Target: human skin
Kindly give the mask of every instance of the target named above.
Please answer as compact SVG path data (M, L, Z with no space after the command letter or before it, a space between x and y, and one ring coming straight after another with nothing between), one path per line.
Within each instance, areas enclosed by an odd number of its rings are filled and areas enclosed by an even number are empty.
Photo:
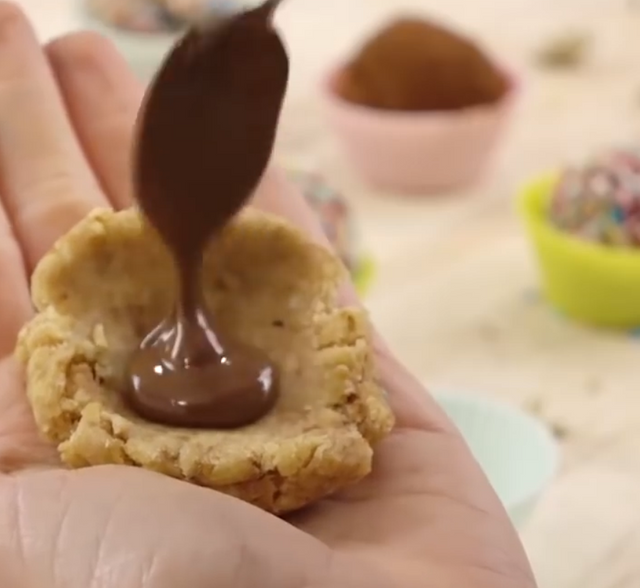
M61 467L52 448L39 439L26 398L21 372L11 356L18 330L32 316L28 282L33 267L56 239L96 206L127 207L131 199L129 160L132 128L143 91L109 42L92 34L76 34L56 41L42 50L27 20L16 6L0 1L0 277L0 587L5 588L201 588L429 588L535 588L535 582L515 530L463 440L421 385L408 373L376 335L377 362L398 423L390 437L378 446L372 475L358 485L284 521L227 496L135 468L112 466L69 471ZM252 204L284 216L323 243L322 232L310 210L275 169L268 172ZM355 301L352 287L344 285L344 302Z

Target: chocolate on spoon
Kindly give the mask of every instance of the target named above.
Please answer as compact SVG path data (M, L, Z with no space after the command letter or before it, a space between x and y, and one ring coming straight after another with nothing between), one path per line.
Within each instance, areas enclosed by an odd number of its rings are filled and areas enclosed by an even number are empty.
M175 262L179 277L179 291L175 310L145 338L130 364L130 386L126 398L131 407L145 419L172 426L216 428L234 428L256 421L269 411L278 395L278 373L265 354L234 339L229 333L220 333L203 297L202 268L204 249L251 197L270 160L288 79L289 63L284 45L272 25L272 15L280 0L269 0L258 7L191 29L170 53L150 87L138 122L134 166L136 193L141 210L167 246Z

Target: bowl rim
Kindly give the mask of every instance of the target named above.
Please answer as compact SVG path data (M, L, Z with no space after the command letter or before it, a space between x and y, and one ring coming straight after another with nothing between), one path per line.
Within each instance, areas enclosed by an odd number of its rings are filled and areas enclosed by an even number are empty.
M581 238L571 233L562 230L554 226L545 215L544 211L552 190L560 179L562 171L547 171L534 177L523 183L518 192L516 203L517 210L522 219L533 228L533 232L538 234L533 236L534 241L543 236L554 241L560 246L566 249L570 248L577 254L596 256L608 262L640 264L640 250L628 248L608 246Z
M168 50L183 36L184 31L163 31L146 33L117 27L101 20L90 13L85 4L85 0L75 0L76 8L81 25L89 28L113 40L115 44L120 45L120 50L127 53L131 52L144 53L149 55Z
M524 84L523 77L517 71L515 67L505 63L494 62L494 67L501 72L507 83L507 87L503 95L497 100L490 103L475 105L460 109L447 110L408 111L379 109L351 102L338 95L334 88L336 78L347 68L347 61L341 61L324 72L321 77L320 88L320 95L325 103L350 115L362 119L373 119L396 122L400 121L412 124L423 122L431 122L435 119L446 121L458 119L462 116L468 117L492 115L512 108L523 91Z
M549 426L541 419L534 416L511 402L492 397L486 394L466 392L448 389L441 389L433 393L433 397L446 414L445 404L453 402L467 410L480 411L487 411L504 419L519 420L528 430L540 440L546 455L544 459L547 463L545 471L531 487L524 490L507 501L499 497L508 511L535 501L548 488L559 473L561 461L560 445L554 436Z

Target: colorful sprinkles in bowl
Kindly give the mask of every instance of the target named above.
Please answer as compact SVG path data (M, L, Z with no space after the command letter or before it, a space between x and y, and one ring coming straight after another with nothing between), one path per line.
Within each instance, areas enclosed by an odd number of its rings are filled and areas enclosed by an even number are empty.
M616 149L600 154L582 166L569 168L563 172L550 201L549 213L551 222L558 228L586 240L609 246L633 248L640 247L640 147Z

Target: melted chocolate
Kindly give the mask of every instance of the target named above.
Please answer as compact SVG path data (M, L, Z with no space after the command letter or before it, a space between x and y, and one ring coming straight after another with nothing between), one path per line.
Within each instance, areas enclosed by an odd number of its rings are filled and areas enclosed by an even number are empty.
M272 0L254 9L189 31L169 55L150 88L138 122L134 169L138 202L143 213L157 231L173 256L179 275L178 301L173 312L146 337L130 363L130 386L126 399L134 410L150 421L181 427L230 428L249 424L267 414L278 396L278 373L263 352L236 341L230 334L221 332L205 302L201 272L205 247L249 199L259 182L271 157L279 117L287 85L289 65L286 51L270 20L278 1Z

